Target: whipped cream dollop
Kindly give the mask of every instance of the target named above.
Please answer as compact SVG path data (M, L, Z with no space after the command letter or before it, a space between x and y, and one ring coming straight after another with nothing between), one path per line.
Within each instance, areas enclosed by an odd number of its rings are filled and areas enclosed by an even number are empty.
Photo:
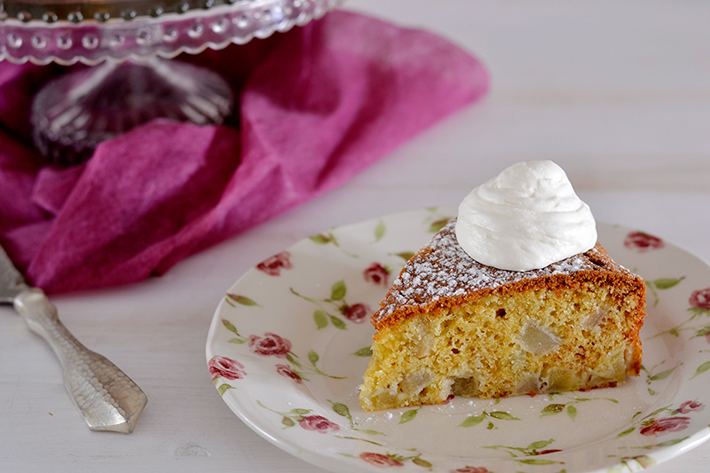
M464 198L459 207L455 231L458 242L468 255L480 263L500 269L515 271L527 271L541 268L590 249L597 243L596 223L589 207L576 194L564 170L554 162L547 160L522 162L503 170L499 175L476 188Z

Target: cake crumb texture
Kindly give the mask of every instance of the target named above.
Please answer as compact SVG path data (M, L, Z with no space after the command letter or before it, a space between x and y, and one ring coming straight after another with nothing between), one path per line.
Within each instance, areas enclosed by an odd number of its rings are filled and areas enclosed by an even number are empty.
M643 280L611 260L602 246L539 270L520 273L499 270L481 265L466 255L457 254L455 237L451 223L433 238L433 242L411 258L371 319L376 329L372 347L373 353L360 390L360 402L365 411L445 402L450 395L492 398L521 394L582 390L616 385L640 370L642 350L639 335L645 313L645 285Z

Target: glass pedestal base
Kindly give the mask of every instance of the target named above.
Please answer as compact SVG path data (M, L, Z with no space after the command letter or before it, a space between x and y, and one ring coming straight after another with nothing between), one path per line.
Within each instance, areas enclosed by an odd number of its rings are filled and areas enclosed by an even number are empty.
M164 118L203 125L221 124L230 113L233 105L232 93L227 83L216 74L208 70L180 62L154 58L119 62L109 61L99 66L70 73L47 84L35 98L32 109L32 120L35 144L47 159L58 164L75 164L89 158L98 144L156 118Z

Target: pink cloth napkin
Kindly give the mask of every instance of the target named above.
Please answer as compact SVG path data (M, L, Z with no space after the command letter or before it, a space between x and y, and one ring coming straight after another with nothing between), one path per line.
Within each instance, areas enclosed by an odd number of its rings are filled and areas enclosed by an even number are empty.
M336 187L413 136L486 93L488 85L487 73L476 59L440 37L424 31L402 28L358 14L338 10L313 24L261 41L185 59L214 68L233 84L240 112L239 127L201 126L157 120L100 145L86 165L66 169L44 166L31 147L28 112L33 93L61 69L0 64L0 241L33 284L55 293L135 282L163 272L187 256L238 233L316 195Z

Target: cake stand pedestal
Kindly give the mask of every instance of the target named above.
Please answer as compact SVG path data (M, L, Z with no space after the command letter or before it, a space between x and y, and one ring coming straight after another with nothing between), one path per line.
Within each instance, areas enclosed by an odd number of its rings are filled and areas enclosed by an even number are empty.
M93 67L72 72L47 84L36 96L32 108L33 135L36 145L47 158L55 163L72 164L86 160L100 142L127 131L138 125L159 117L202 124L221 124L231 113L234 101L229 85L215 73L197 66L169 60L182 53L198 53L207 48L219 49L231 44L243 44L254 38L265 38L278 31L282 32L320 17L341 2L337 0L167 0L159 2L147 0L90 0L85 3L75 3L71 0L0 1L0 59L21 63L47 64L53 62L65 65L82 63Z

